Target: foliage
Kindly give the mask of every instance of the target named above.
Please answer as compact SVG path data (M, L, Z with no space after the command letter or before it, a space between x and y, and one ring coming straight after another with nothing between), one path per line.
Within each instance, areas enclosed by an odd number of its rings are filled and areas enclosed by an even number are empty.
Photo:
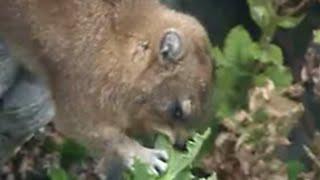
M193 136L193 140L187 141L187 152L182 152L175 150L169 142L168 139L163 136L159 136L156 141L156 148L161 149L165 149L169 154L170 159L169 159L167 172L159 177L153 174L148 171L148 167L142 163L138 160L133 167L133 168L127 177L127 179L134 180L146 179L153 180L173 180L177 179L182 180L188 180L196 178L191 174L192 163L196 158L202 146L204 141L207 139L210 134L210 129L208 129L202 134L197 133ZM214 175L207 180L213 180L215 179Z
M288 134L301 116L303 111L302 105L289 99L282 92L291 85L293 79L289 70L284 66L282 49L272 41L275 33L278 28L293 28L302 21L304 15L299 16L279 15L277 7L273 0L268 1L262 0L247 0L251 16L262 32L258 40L254 40L243 26L239 25L231 29L225 40L223 47L215 47L212 51L212 55L217 62L217 68L215 92L215 107L217 116L225 130L219 134L215 142L214 152L208 157L210 164L214 164L217 169L220 165L226 168L225 174L236 174L237 169L241 169L251 175L242 177L235 177L240 179L274 179L277 177L296 179L299 173L303 170L299 164L291 162L286 164L278 159L274 154L274 150L281 145L286 146L290 142L287 138ZM239 164L236 168L233 164ZM230 175L230 179L236 178Z
M304 169L304 165L298 161L291 161L289 162L288 163L287 167L288 171L287 169L288 173L288 179L291 180L297 180L298 178L299 173L301 173Z
M249 99L249 106L248 110L242 110L230 117L222 119L220 126L224 127L222 132L219 133L216 139L213 153L206 158L207 163L215 165L215 167L223 167L222 172L228 176L226 179L251 179L287 179L287 165L275 156L275 150L280 146L287 146L290 142L287 138L289 133L299 120L303 113L303 108L302 104L292 100L283 95L283 93L274 88L272 81L268 81L267 85L263 87L256 87L250 90ZM234 175L240 169L248 174L240 173L239 176Z
M71 164L75 163L79 163L84 160L87 156L88 155L86 150L83 146L79 144L74 142L75 141L69 140L67 139L61 146L60 150L61 160L61 164L64 168L68 168Z
M69 180L69 178L66 172L65 171L65 170L58 168L54 168L50 170L49 169L48 175L50 178L50 180Z
M52 168L48 170L48 177L52 180L69 180L74 179L72 175L67 172L67 171L72 165L82 163L88 155L87 149L83 146L70 139L66 139L61 143L54 142L52 139L48 138L44 143L44 148L49 152L58 152L60 159L59 164Z
M261 39L262 43L266 44L270 42L272 39L277 27L286 28L292 28L299 24L304 18L304 15L299 16L295 17L295 16L284 15L282 16L278 14L278 8L274 0L247 0L250 10L251 16L252 18L255 22L261 29L263 31Z
M283 65L283 54L280 47L272 43L273 36L278 27L285 28L291 28L297 25L302 20L304 16L295 17L289 16L283 16L277 15L276 8L273 1L255 0L247 0L252 18L261 29L262 33L259 41L254 41L243 26L237 26L232 29L226 38L223 48L216 47L212 49L212 54L217 62L217 76L215 102L217 109L217 117L227 117L233 114L237 110L247 107L248 91L251 87L264 85L267 79L271 79L277 87L285 87L291 84L292 80L291 72Z
M222 51L220 48L216 47L211 51L217 62L217 76L216 93L215 97L217 109L217 115L220 117L226 117L231 115L238 109L245 108L247 105L248 91L251 87L264 85L267 79L272 79L278 87L288 86L292 80L291 74L289 73L288 69L283 66L283 57L281 49L277 45L273 44L263 45L260 43L253 41L248 32L241 26L237 26L231 30L227 37Z

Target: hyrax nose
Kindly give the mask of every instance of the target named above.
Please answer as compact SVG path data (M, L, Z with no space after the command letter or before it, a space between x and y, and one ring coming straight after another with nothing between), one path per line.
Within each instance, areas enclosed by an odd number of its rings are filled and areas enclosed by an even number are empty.
M191 114L191 102L190 100L186 100L182 101L176 100L171 103L168 108L168 113L171 119L178 120L178 121L182 120L186 120Z
M178 150L182 151L186 151L187 149L187 140L185 139L177 139L174 143L173 147Z

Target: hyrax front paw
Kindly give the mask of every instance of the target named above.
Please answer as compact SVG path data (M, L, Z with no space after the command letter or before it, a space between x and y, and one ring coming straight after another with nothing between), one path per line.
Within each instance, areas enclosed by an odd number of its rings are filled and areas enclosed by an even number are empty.
M128 160L127 164L129 168L133 166L135 159L138 159L149 166L149 171L154 174L158 175L163 174L166 170L168 166L167 163L169 157L168 156L167 152L163 150L152 149L146 148L143 147L134 153L131 154Z

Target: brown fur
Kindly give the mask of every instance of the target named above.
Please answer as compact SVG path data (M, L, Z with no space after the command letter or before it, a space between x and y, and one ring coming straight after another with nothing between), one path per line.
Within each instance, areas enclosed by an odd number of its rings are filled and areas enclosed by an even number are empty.
M123 132L127 134L138 133L160 129L175 129L181 126L170 122L164 113L159 110L166 102L175 98L184 98L189 96L193 98L194 111L196 122L201 118L211 85L212 77L212 67L208 51L209 43L205 32L195 19L168 9L154 1L148 0L25 0L10 0L1 2L0 7L0 31L11 46L12 50L21 57L28 55L39 62L47 72L52 88L53 95L57 108L57 114L54 120L59 130L68 136L76 139L93 147L103 148L105 142L111 139L119 139L118 132ZM185 55L178 65L164 65L159 62L159 42L164 32L170 28L176 28L184 37ZM17 49L24 49L23 53Z

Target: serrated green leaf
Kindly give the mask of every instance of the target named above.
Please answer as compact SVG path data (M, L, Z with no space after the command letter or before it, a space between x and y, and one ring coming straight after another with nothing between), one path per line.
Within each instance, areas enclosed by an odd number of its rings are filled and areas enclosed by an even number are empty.
M288 16L280 17L278 20L278 26L282 27L283 28L292 28L296 26L304 19L305 15L303 15L296 17Z
M318 44L320 44L320 30L315 30L314 32L313 30L314 40L313 41Z
M157 140L156 144L156 148L161 149L165 149L168 151L170 158L168 164L168 169L164 176L160 177L159 180L172 180L176 178L179 173L180 173L187 168L190 167L195 158L199 152L204 142L206 138L207 139L211 132L210 128L209 128L202 134L198 134L198 133L193 136L193 141L188 141L187 144L187 151L186 153L177 151L178 150L173 149L171 145L168 144L168 140L166 144L166 140L167 139L162 136L160 136Z
M54 169L49 170L48 175L50 179L51 180L69 180L67 173L62 169L58 168L54 168Z
M240 26L237 26L231 30L228 35L225 42L224 50L223 50L226 60L230 62L245 61L249 60L246 57L250 56L246 50L249 46L251 46L253 42L250 36L250 35L244 27Z
M167 138L163 135L159 135L155 143L155 149L165 149L169 153L169 157L168 168L165 174L159 177L149 173L147 166L138 160L136 160L134 165L126 177L127 180L140 180L144 179L153 180L189 180L194 179L192 175L190 170L192 163L195 159L199 152L204 142L209 136L211 132L210 127L202 134L195 133L193 137L193 141L187 141L187 152L181 152L174 149Z
M263 50L261 58L261 62L266 63L271 63L277 65L282 65L283 61L283 56L281 48L276 45L272 44L271 44L264 49Z

